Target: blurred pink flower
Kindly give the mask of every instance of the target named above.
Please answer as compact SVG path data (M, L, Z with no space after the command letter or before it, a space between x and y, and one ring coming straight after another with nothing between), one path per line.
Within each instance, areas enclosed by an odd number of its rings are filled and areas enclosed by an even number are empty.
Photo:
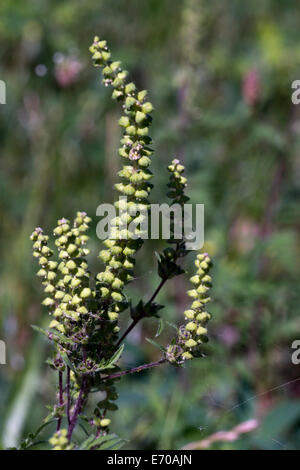
M250 419L250 420L243 422L235 427L229 431L220 431L215 433L200 441L190 443L183 447L184 450L193 450L209 448L214 442L231 442L235 441L239 438L241 434L248 433L256 429L259 425L258 420L254 419Z
M255 68L251 68L245 75L243 79L243 97L245 102L251 107L255 105L259 98L260 92L260 76L258 70Z
M55 77L58 83L62 87L67 87L76 82L78 78L80 72L82 68L82 65L80 61L74 58L66 57L59 61L55 65Z

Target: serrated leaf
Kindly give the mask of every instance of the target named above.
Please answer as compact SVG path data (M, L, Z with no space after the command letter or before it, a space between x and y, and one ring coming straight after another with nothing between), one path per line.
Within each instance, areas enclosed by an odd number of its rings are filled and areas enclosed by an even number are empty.
M70 338L69 338L62 333L57 331L56 329L49 328L49 330L48 331L59 338L62 342L69 344L73 343L73 340Z
M31 325L31 328L37 332L42 334L46 336L48 339L48 331L36 325Z

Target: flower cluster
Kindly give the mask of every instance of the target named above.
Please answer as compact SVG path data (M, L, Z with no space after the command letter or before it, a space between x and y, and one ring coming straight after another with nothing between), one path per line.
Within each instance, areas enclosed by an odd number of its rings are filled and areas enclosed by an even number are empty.
M176 216L171 219L169 245L158 258L158 273L161 278L160 284L147 303L141 299L135 307L130 303L131 324L119 339L118 321L120 312L124 311L129 305L123 289L134 277L135 255L142 245L145 226L144 221L148 215L152 173L149 168L152 151L150 147L149 127L151 123L152 104L146 100L146 91L138 91L133 82L127 82L127 72L122 70L120 62L113 61L106 42L96 37L90 49L92 53L95 66L102 68L103 84L113 86L113 98L120 102L124 113L119 122L124 129L119 153L127 162L118 174L122 180L114 186L122 196L115 204L119 214L111 222L110 237L104 241L105 249L100 250L99 257L104 262L104 269L93 278L90 274L86 258L90 251L86 246L88 239L87 233L91 219L83 212L78 212L72 223L63 217L53 231L57 256L53 259L54 251L48 246L49 238L38 226L31 235L35 257L39 260L40 269L37 274L41 279L46 296L42 304L47 307L52 318L47 330L34 327L48 336L55 346L54 357L47 362L58 372L58 403L53 407L49 417L57 419L57 431L49 441L56 450L67 450L73 448L71 441L73 431L92 390L103 393L91 416L86 418L94 433L87 443L93 449L93 441L108 435L111 420L107 414L118 409L115 402L118 397L114 382L124 375L169 361L177 366L186 360L201 356L200 345L207 340L205 324L211 316L204 309L209 300L208 292L212 282L209 273L211 262L207 254L198 255L196 260L197 274L190 279L194 286L188 293L194 300L189 310L184 311L186 323L178 329L178 336L165 350L165 355L159 361L127 371L120 371L117 363L125 346L120 344L134 326L145 317L158 317L158 311L164 307L153 301L166 281L185 272L177 262L188 253L184 237L176 237ZM181 209L189 199L185 194L187 181L184 175L184 167L178 159L174 159L168 169L170 173L168 198ZM68 424L68 429L59 430L64 418Z
M55 432L53 436L49 439L49 443L53 446L53 450L71 450L73 446L69 445L69 441L67 437L67 431L66 429L62 429L59 431Z
M180 364L185 361L202 355L200 347L202 343L208 342L206 323L210 320L211 316L206 310L206 306L210 301L209 293L212 283L212 279L209 273L212 263L207 253L202 254L198 254L195 263L197 270L196 274L190 278L190 281L195 287L186 293L194 299L189 309L184 311L186 323L180 326L177 339L172 342L168 347L166 351L166 357L169 362L175 364Z
M89 306L87 301L95 294L89 286L89 278L88 267L85 257L90 251L85 247L88 237L85 232L89 229L88 223L92 220L87 216L85 212L78 212L72 227L69 220L63 218L58 221L58 225L54 230L54 234L56 238L55 244L58 250L58 261L49 260L53 256L53 252L47 245L49 237L43 234L43 230L37 227L30 237L34 242L33 246L34 250L34 256L38 257L41 268L37 274L42 280L42 284L45 286L44 291L47 295L42 304L48 307L53 318L48 327L68 336L72 335L77 331L77 327L84 323L83 317L89 313Z
M149 168L151 161L152 149L148 146L152 143L149 134L149 129L152 119L150 115L153 110L152 104L146 100L147 91L143 90L138 92L134 83L127 81L128 72L122 69L120 61L113 61L106 42L96 37L90 49L95 67L102 67L103 81L104 85L113 87L112 97L122 103L124 115L120 118L119 123L124 130L119 151L120 156L126 159L127 163L118 174L121 178L121 182L114 185L123 197L114 204L119 211L119 215L111 223L111 233L109 238L104 242L106 249L100 251L99 256L105 264L105 270L97 275L97 287L100 292L101 298L106 298L106 314L108 319L114 323L118 320L119 313L125 309L128 305L123 293L124 286L133 279L133 270L135 263L134 255L143 243L141 237L143 233L141 226L148 212L149 204L148 198L152 185L149 181L152 177L152 173Z
M167 195L170 199L171 198L174 204L176 203L182 206L189 201L189 197L185 195L185 189L187 185L187 178L183 176L185 168L178 159L173 159L172 163L168 167L168 171L171 173L170 178L170 182L167 184L170 189Z
M209 291L212 284L212 279L209 273L212 263L207 253L202 254L198 254L195 263L197 270L196 274L189 280L195 287L187 292L194 300L190 308L184 312L187 323L180 329L179 338L184 351L182 355L183 359L190 359L197 356L199 352L199 345L208 340L207 335L207 329L205 326L211 317L211 316L206 310L206 305L210 302Z

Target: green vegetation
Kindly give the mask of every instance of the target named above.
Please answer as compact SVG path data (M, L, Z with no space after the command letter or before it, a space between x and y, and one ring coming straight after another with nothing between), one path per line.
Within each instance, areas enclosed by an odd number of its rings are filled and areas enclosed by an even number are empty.
M0 338L6 341L8 365L0 367L1 407L1 443L3 447L19 445L21 439L37 429L47 413L44 406L54 402L57 374L43 364L51 352L48 339L33 332L30 323L46 329L49 323L46 312L42 313L39 280L34 280L36 265L32 262L29 236L34 227L41 226L50 234L61 214L70 220L81 207L91 216L88 264L91 272L99 274L101 263L94 254L99 251L95 211L98 204L115 200L113 188L119 168L117 149L120 136L118 106L112 105L108 91L99 85L99 76L89 64L88 49L91 37L98 33L107 39L114 53L130 71L130 79L141 89L149 89L155 112L151 133L155 152L151 167L154 176L150 202L163 202L170 161L175 154L185 166L191 202L205 204L205 250L212 256L214 285L209 332L210 342L203 347L206 358L187 362L181 369L165 365L124 377L118 383L118 410L110 424L111 432L126 440L125 449L178 449L188 445L203 446L203 441L219 431L229 431L246 422L253 424L237 429L235 441L210 439L210 449L294 449L300 447L299 426L300 412L298 367L291 362L291 343L298 338L299 321L299 117L298 108L291 103L291 82L299 77L300 44L297 8L294 1L264 0L259 2L183 0L115 1L66 1L19 2L4 0L0 6L0 78L7 84L7 105L0 105L0 134L2 138L0 184L0 239L1 261ZM167 322L181 325L184 311L189 311L187 275L168 280L168 288L161 290L156 300L166 308L161 313L167 328L154 317L141 321L126 339L126 347L118 365L123 370L159 360L162 354L145 337L152 338L167 346L174 334ZM136 306L141 297L149 299L157 284L154 251L162 252L163 245L153 239L137 252L134 279L126 288L126 294ZM54 421L40 431L41 447L48 446L48 438L56 431ZM121 313L118 322L122 332L128 327L128 316ZM74 440L82 443L85 431L79 426L74 433ZM195 276L192 256L186 258L189 277Z

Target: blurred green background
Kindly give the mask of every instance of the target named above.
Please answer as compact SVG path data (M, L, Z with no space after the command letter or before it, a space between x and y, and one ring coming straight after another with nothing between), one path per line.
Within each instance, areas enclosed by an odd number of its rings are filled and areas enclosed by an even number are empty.
M291 343L300 337L299 291L300 108L291 103L291 82L300 78L300 6L296 1L264 0L249 2L237 0L113 0L51 0L28 1L0 0L0 78L7 84L7 105L0 105L0 247L0 339L6 340L8 365L0 365L0 440L3 447L15 445L27 433L36 429L47 412L45 405L54 401L55 378L45 364L50 345L30 329L30 324L42 324L48 319L40 304L42 292L35 274L37 267L31 256L30 232L39 224L49 233L58 218L74 216L76 210L86 210L94 221L91 233L91 262L95 272L101 267L97 255L101 245L95 234L97 205L114 199L113 185L117 180L116 172L121 163L116 151L120 134L117 122L121 110L110 99L110 91L101 86L99 72L92 67L88 48L95 34L107 39L115 57L120 58L140 88L148 88L155 107L152 135L155 151L152 168L155 174L152 202L166 202L167 165L175 156L183 160L187 170L189 194L193 202L205 204L205 248L214 259L213 319L210 323L210 342L205 348L206 358L177 369L166 366L125 379L119 383L119 410L113 418L113 430L128 441L127 449L178 449L188 445L195 448L238 449L300 449L300 367L291 363ZM129 336L121 366L126 368L156 359L160 353L143 338L156 336L157 320L147 320ZM134 299L147 298L158 282L153 251L160 248L159 242L148 242L138 256L137 279L128 290ZM186 279L182 276L168 284L157 300L166 305L163 316L170 321L179 323L188 300ZM213 433L232 430L236 425L243 425L234 435L222 434L215 443ZM158 340L165 344L172 333L166 328ZM187 271L194 271L190 254Z

